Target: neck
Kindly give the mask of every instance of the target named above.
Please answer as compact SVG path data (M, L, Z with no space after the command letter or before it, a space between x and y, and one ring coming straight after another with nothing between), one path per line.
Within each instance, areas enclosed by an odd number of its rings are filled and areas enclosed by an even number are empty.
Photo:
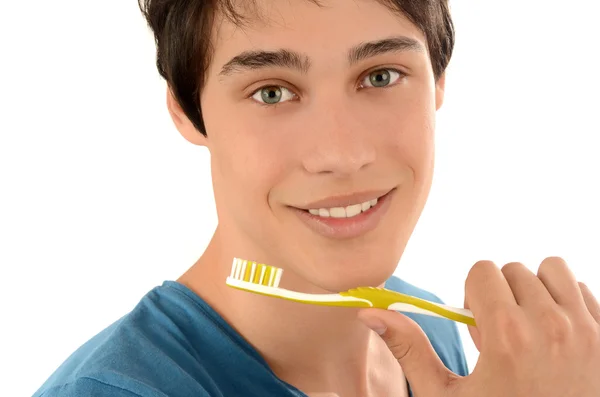
M394 383L403 385L399 380L402 372L380 338L356 319L357 309L309 305L261 296L234 289L225 285L225 280L231 269L231 259L237 255L226 248L232 246L221 240L218 228L211 242L203 255L178 281L190 288L210 305L260 353L278 377L302 390L317 392L327 391L346 396L358 395L363 396L375 395L374 390L381 390L385 382L382 372L393 371Z

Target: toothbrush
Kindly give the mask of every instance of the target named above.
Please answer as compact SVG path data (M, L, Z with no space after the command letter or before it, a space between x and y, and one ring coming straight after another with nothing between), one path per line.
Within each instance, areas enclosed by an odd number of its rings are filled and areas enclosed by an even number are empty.
M382 288L370 287L360 287L335 294L316 294L302 293L278 287L282 277L283 269L234 257L230 276L226 280L226 284L230 287L254 293L308 304L330 306L365 308L378 308L397 311L415 313L448 319L469 325L476 326L472 312L467 309L456 308Z

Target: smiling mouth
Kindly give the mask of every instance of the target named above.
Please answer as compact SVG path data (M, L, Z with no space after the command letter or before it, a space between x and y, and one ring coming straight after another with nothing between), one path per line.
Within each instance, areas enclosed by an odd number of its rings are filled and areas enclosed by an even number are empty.
M326 199L303 208L292 207L301 221L313 231L325 237L339 240L359 237L376 229L387 212L391 204L391 200L396 188L389 191L357 194L354 199L350 196ZM333 204L335 207L326 207ZM310 208L318 206L321 208Z
M380 194L373 198L363 202L359 202L344 206L325 207L306 209L299 209L314 216L320 218L334 218L338 219L351 218L355 217L371 210L372 208L376 207L380 200L386 197L391 191L389 191L384 194Z
M373 207L377 205L379 198L379 197L362 203L350 205L345 207L334 207L328 208L310 209L305 211L310 213L310 214L324 218L351 218L361 214L361 213L369 211Z

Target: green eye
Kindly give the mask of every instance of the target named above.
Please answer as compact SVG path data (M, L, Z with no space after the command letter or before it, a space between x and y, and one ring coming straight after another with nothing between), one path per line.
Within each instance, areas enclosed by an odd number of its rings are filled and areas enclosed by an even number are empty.
M376 71L369 74L369 78L372 85L376 87L380 87L388 85L390 81L390 75L389 71L385 70L380 70L382 71Z
M282 94L281 89L278 87L267 87L260 90L261 95L261 99L266 103L271 104L277 103L281 100Z
M273 105L293 99L296 96L291 91L284 87L280 86L266 86L257 90L252 96L253 99L262 104L269 105Z
M368 87L385 87L397 81L401 76L399 72L392 69L381 69L372 72L365 78L363 84Z

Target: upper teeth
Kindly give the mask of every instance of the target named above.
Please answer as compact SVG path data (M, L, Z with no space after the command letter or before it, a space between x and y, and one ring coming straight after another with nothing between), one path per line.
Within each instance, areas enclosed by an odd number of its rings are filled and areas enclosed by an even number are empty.
M376 199L371 200L360 204L356 204L345 207L324 208L316 209L310 209L309 212L313 215L317 215L323 217L343 218L347 218L355 216L363 212L376 205L378 201L377 197Z

